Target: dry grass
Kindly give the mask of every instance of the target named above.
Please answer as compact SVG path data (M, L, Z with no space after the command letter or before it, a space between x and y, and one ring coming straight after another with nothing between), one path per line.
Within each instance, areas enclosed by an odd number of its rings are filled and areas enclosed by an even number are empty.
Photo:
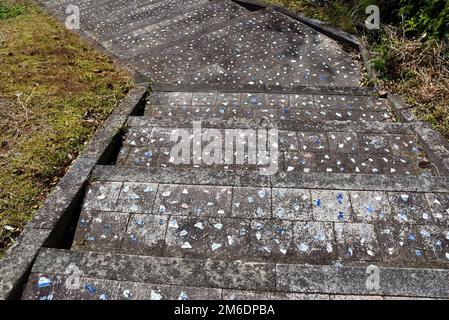
M131 80L128 73L114 65L109 58L98 53L78 37L66 30L61 24L27 1L11 0L0 0L0 200L0 255L14 240L25 224L42 204L47 194L65 172L66 168L77 156L98 127L109 115L131 85Z
M373 54L375 58L373 62L380 75L380 85L392 91L402 94L409 104L414 107L414 111L419 118L429 122L449 140L449 70L448 47L441 42L433 40L425 41L425 39L408 39L399 34L397 29L386 28L384 37L379 45L373 47Z

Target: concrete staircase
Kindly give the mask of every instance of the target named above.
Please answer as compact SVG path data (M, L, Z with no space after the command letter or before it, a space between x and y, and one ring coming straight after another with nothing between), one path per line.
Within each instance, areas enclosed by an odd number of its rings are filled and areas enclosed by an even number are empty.
M80 26L82 30L114 54L127 62L140 72L158 83L182 85L191 85L200 84L207 87L228 88L239 88L243 85L271 85L286 88L294 86L358 86L360 78L359 65L354 60L351 54L343 50L339 44L290 17L269 9L258 10L253 12L229 0L219 1L196 0L168 1L138 1L124 2L119 0L103 1L79 1L41 1L45 7L63 21L67 18L66 9L68 4L78 5L80 9Z
M35 263L23 299L320 299L420 297L447 298L449 293L449 181L446 168L437 161L431 163L433 147L422 136L418 123L397 123L389 102L368 89L357 88L361 77L357 61L335 41L278 12L268 9L251 11L230 1L77 1L81 9L83 28L111 52L124 59L155 81L159 89L150 96L142 115L130 117L116 164L96 167L86 193L71 250L42 249ZM232 130L251 130L246 140L233 144L231 158L241 151L248 151L255 135L277 129L276 144L265 141L268 164L253 163L247 154L242 163L219 161L207 164L203 157L184 157L184 163L176 164L171 153L176 143L170 138L174 132L186 132L193 151L197 147L207 148L208 141L194 139L194 122L201 123L200 139L208 130L223 137ZM70 1L46 1L45 6L57 15ZM372 265L379 272L380 286L367 286ZM276 171L269 175L263 170L273 164L275 159ZM274 89L259 90L258 84Z

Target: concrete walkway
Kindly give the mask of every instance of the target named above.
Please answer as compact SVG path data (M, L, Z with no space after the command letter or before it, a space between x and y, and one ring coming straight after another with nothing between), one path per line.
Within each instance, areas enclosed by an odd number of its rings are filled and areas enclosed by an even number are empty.
M361 64L336 41L279 12L270 9L250 10L231 1L183 0L134 0L130 1L58 0L43 2L49 11L64 20L66 5L75 3L80 9L82 30L114 54L154 81L156 91L149 97L143 115L129 117L127 130L115 165L96 167L86 193L71 250L42 249L34 265L23 299L326 299L421 297L449 298L449 189L446 163L435 158L431 131L421 123L398 123L392 115L390 102L366 88L360 88ZM202 155L193 160L186 155L178 165L171 152L177 143L170 141L171 134L183 128L192 144L188 151L207 147L204 130L200 131L200 140L195 140L194 120L200 122L202 127L222 137L236 129L249 130L248 139L264 136L269 140L272 129L278 130L276 143L265 142L269 162L262 165L260 156L255 163L247 155L242 163L219 161L207 163ZM251 142L244 141L231 147L232 160L240 148L248 152ZM79 270L80 282L74 289L71 277ZM269 175L262 171L272 164L276 163L276 171ZM225 144L218 146L226 155Z

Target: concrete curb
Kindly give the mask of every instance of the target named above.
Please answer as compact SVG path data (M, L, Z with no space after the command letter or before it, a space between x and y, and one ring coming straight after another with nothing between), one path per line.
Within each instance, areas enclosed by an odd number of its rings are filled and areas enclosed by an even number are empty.
M48 197L42 208L37 213L24 229L18 240L7 252L5 256L0 262L0 300L18 298L36 257L39 251L43 246L52 247L66 248L70 245L71 235L74 231L69 228L77 218L85 189L85 185L90 177L92 171L97 164L106 164L111 158L117 145L117 139L129 116L137 113L145 99L148 86L140 84L135 86L120 103L108 119L98 130L89 144L81 154L72 164L68 171Z

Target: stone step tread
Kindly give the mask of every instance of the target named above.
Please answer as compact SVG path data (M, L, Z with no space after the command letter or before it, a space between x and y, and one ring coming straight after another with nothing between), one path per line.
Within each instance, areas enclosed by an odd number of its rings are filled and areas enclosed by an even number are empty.
M220 300L234 294L231 290L224 293L222 289L201 288L176 286L138 282L121 281L102 279L94 279L81 277L77 286L70 284L68 275L50 274L37 274L33 273L30 276L24 292L21 300L123 300Z
M438 172L431 164L428 168L423 168L420 164L424 162L422 157L401 156L384 153L335 153L313 152L281 152L276 156L268 157L262 160L256 156L253 160L247 156L241 157L242 161L238 163L235 159L229 163L225 163L226 151L222 150L219 158L210 159L203 154L196 163L192 154L181 156L177 159L171 153L171 148L152 146L143 147L132 147L126 146L120 151L116 164L121 167L165 168L170 167L197 168L213 168L217 170L237 169L246 170L269 174L273 174L277 172L287 172L322 173L339 174L343 173L354 174L370 174L394 176L399 175L419 176L424 174L437 176ZM238 148L233 148L231 153L238 153Z
M302 121L308 123L318 123L326 121L356 121L365 123L370 122L385 122L390 123L394 121L392 115L387 112L355 111L333 111L335 110L326 111L322 109L297 109L293 110L285 109L274 109L262 108L258 109L251 107L228 108L224 107L196 107L192 108L180 107L173 108L159 107L145 112L145 115L157 119L164 119L175 123L187 120L196 121L208 120L249 119L266 119L270 121Z
M285 109L283 108L296 109L316 109L331 110L354 111L371 111L384 112L389 110L389 104L387 99L367 95L341 94L294 94L272 93L232 92L224 92L210 91L200 92L153 92L147 99L147 109L154 107L187 107L191 108L200 107L228 107L235 108L244 107Z
M359 266L313 266L289 264L258 263L252 262L149 257L63 250L55 249L41 249L32 270L32 276L28 282L26 298L47 298L53 291L46 286L53 283L44 277L59 277L77 270L84 279L91 279L96 282L82 289L92 292L99 287L98 292L111 288L114 292L114 286L105 287L106 280L124 283L132 282L139 293L140 284L152 284L163 290L173 293L179 287L224 289L222 293L237 290L254 292L253 294L261 295L268 291L281 294L292 293L339 295L448 298L449 294L449 271L444 269L377 268L381 280L378 288L367 286L367 265ZM55 279L56 285L62 281ZM37 288L40 282L42 288ZM172 286L170 291L166 286ZM39 278L42 274L44 279ZM158 297L156 291L154 296Z
M53 300L57 301L66 300L176 300L231 300L229 301L250 300L258 301L265 300L381 300L387 300L398 299L403 300L410 299L409 297L373 296L336 295L305 293L295 293L233 290L225 289L214 289L208 288L173 286L169 285L99 279L80 278L79 285L75 286L70 284L68 276L55 274L39 274L33 273L30 277L24 292L22 296L22 300Z
M234 118L251 119L266 118L272 121L298 120L315 122L332 121L356 121L367 122L371 121L392 122L394 117L390 114L387 100L368 96L336 95L289 94L239 93L193 92L165 92L152 94L149 98L145 110L145 116L164 119L169 118L173 121L179 122L185 119L199 120L215 118L224 120Z
M288 83L282 82L282 85L311 84L311 80L318 80L319 85L332 85L357 86L360 79L358 66L348 54L344 52L338 44L326 37L319 34L301 23L279 13L269 10L262 10L248 15L248 20L165 49L154 55L149 56L141 55L132 59L146 75L159 82L196 83L203 82L195 79L195 72L209 66L217 84L222 83L221 78L231 76L225 83L230 83L241 80L250 73L249 84L262 84L279 82L268 79L262 70L266 67L280 64L286 65L296 64L300 71L297 83ZM256 68L251 67L251 61L260 61ZM220 65L220 61L228 61L228 66ZM319 54L313 54L314 50L322 52ZM300 60L304 60L305 65L301 66Z
M152 127L148 126L130 126L123 140L123 144L117 160L117 165L146 167L189 166L203 167L212 166L218 169L237 168L246 168L252 171L275 166L277 170L284 171L319 172L340 173L410 175L419 175L425 173L437 175L438 171L432 166L425 168L419 165L425 160L423 149L418 139L414 134L403 132L399 134L385 132L381 133L367 133L354 130L346 131L333 130L316 132L304 131L278 131L274 134L264 129L239 131L226 129L200 130L196 139L193 135L193 129L185 129ZM188 137L187 148L182 155L174 151L180 136ZM207 151L212 139L202 141L208 132L221 139L219 145ZM275 139L275 144L260 139L262 133L266 140L270 133ZM192 145L201 147L196 156L192 152ZM263 151L267 153L266 159L256 152ZM236 141L230 149L230 141ZM401 125L396 127L404 129Z
M233 19L244 16L249 11L231 1L221 1L219 2L208 2L188 12L180 15L134 31L116 35L116 37L108 41L102 43L102 45L118 56L126 59L143 53L148 54L149 51L161 50L162 47L167 47L181 41L185 41L185 38L204 34L218 28L222 28L227 24L233 23Z
M410 132L393 133L385 132L381 133L359 132L355 130L347 131L334 130L314 132L299 129L294 131L286 130L278 130L276 137L277 148L281 151L292 153L329 153L336 154L340 153L355 154L360 153L387 154L412 158L416 158L421 153L420 144L416 136ZM123 142L124 146L144 148L157 147L170 149L180 140L175 138L183 132L187 134L192 143L205 147L212 140L203 141L203 137L213 133L223 138L222 149L226 146L226 139L235 139L234 135L239 135L239 142L246 145L258 142L257 136L263 134L267 136L269 131L273 136L275 131L265 129L253 130L249 129L245 131L241 129L197 127L193 128L179 128L131 126L127 130ZM195 133L199 137L191 137Z
M320 133L321 132L354 132L378 134L380 133L397 134L408 134L415 135L417 127L415 123L382 122L328 120L320 121L313 121L313 119L269 119L268 117L250 118L208 118L200 119L201 128L206 129L210 128L215 129L277 129L281 131L310 132ZM192 129L194 123L190 118L182 117L174 119L156 118L148 116L129 116L127 123L127 127L132 128L164 128L169 129L173 128L186 129Z
M141 167L96 166L92 176L92 180L146 183L180 184L193 185L208 185L242 187L263 187L309 189L359 190L368 191L402 191L423 193L430 192L448 192L449 177L424 175L420 176L400 175L391 176L374 174L306 173L294 171L280 172L270 176L265 176L256 171L233 169L218 170L214 168L184 167L149 168Z
M180 15L195 9L207 3L209 0L177 0L159 1L157 0L137 6L131 10L123 10L115 14L113 10L105 16L102 23L98 23L96 16L86 13L85 18L81 17L81 27L90 34L94 39L98 40L102 43L114 38L119 34L125 35L131 33L136 30L143 28Z
M217 59L221 58L227 54L232 54L238 44L234 38L240 39L241 36L236 32L238 28L252 28L256 30L248 30L249 35L242 36L246 39L254 35L254 44L261 42L260 36L264 33L259 28L269 21L268 11L263 10L262 13L258 12L249 13L248 15L221 29L213 31L199 37L187 38L174 45L158 50L153 54L151 58L144 53L135 57L131 60L144 67L145 73L157 78L159 73L163 76L158 78L158 82L163 82L164 77L163 70L166 70L166 75L171 77L176 76L176 73L185 74L189 71L193 71L206 65L212 63L212 59ZM227 37L235 40L231 42ZM227 34L230 32L235 32L232 34ZM228 39L229 43L225 44Z
M156 0L130 0L125 3L119 0L110 0L104 3L100 2L94 2L92 5L85 9L89 10L89 14L84 15L84 19L88 26L94 28L100 22L106 21L110 23L118 20L126 16L138 13L144 11L148 9L157 9L159 5L163 5L164 1ZM97 23L95 23L95 19L97 19Z

